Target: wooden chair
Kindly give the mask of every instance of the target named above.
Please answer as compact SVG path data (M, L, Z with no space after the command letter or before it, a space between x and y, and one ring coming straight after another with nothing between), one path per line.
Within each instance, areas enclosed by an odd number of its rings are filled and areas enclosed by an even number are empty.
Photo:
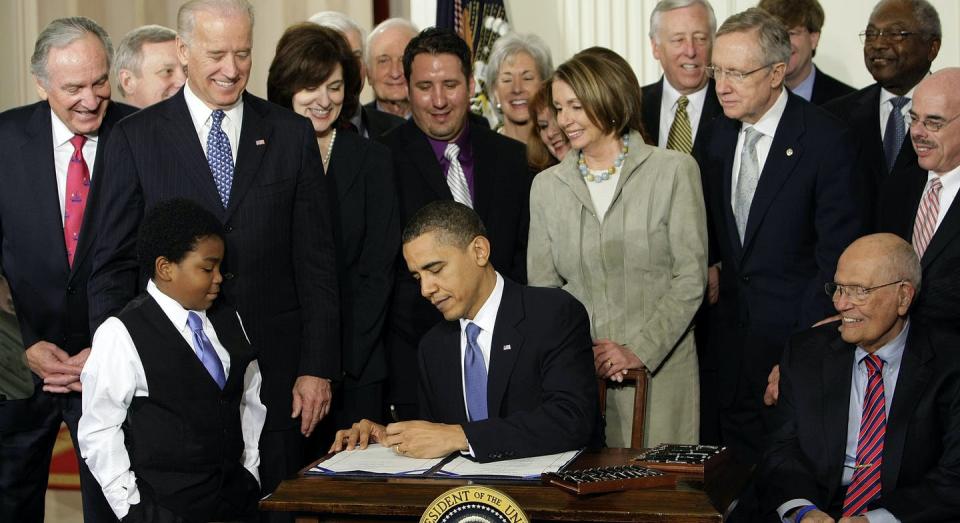
M637 370L629 370L623 377L623 383L635 383L634 409L631 433L630 448L643 448L643 440L646 406L646 398L648 386L649 372L646 368ZM598 379L598 385L600 408L600 412L606 420L606 393L608 380Z

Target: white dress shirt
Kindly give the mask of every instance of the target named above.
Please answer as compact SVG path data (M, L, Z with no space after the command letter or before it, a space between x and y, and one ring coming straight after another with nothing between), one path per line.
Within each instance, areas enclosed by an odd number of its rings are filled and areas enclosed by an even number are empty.
M192 92L188 82L184 86L184 97L193 123L201 144L205 158L207 154L207 142L212 123L212 114L215 110L210 108ZM242 95L236 103L229 108L223 109L225 116L221 124L221 128L226 134L229 140L234 164L237 162L238 146L241 131L243 114L243 100Z
M893 109L893 105L889 101L897 96L883 88L881 88L879 107L880 128L882 141L886 131L887 122ZM908 114L911 109L915 87L903 96L909 97L909 101L901 108L901 112L904 118L905 132L906 140L909 140L910 135Z
M677 108L677 103L682 94L673 87L664 76L660 110L658 146L666 149L670 129L674 121ZM686 109L691 129L691 140L695 141L703 108L707 96L715 93L709 93L709 82L703 88L687 96L688 104Z
M944 174L939 176L942 186L939 197L939 211L935 227L934 232L938 229L950 208L960 189L960 165L952 170ZM928 175L927 183L922 194L921 200L929 188L930 181L939 175L929 170Z
M765 114L754 124L743 123L739 133L734 158L732 172L730 202L732 207L736 207L736 191L740 167L740 160L744 143L746 129L753 127L762 135L757 141L755 146L758 160L758 171L762 179L763 169L771 148L773 139L787 104L788 98L787 91L784 87L780 93L777 100Z
M51 109L51 117L54 151L54 161L59 203L62 222L64 218L64 212L67 178L70 160L74 152L74 148L70 141L75 136ZM99 136L95 134L86 134L87 139L82 148L82 153L88 169L90 179L92 182Z
M107 501L116 515L121 518L127 514L131 505L139 503L140 497L134 472L130 468L130 459L124 444L124 434L121 426L134 397L145 397L149 395L146 376L139 354L124 324L117 317L109 317L97 330L94 336L91 353L81 373L81 382L83 386L82 413L78 427L78 441L81 454L92 473L102 487ZM259 398L262 378L258 364L254 359L245 371L243 393L240 404L241 428L244 445L242 464L259 481L258 466L260 461L259 440L266 416L266 408ZM188 312L179 303L159 290L151 279L146 290L156 301L190 347L194 347L193 334L187 322ZM223 365L225 376L230 376L230 356L219 340L217 334L204 311L195 311L203 321L203 331L208 337Z
M869 353L858 346L854 353L854 364L852 370L852 384L849 398L847 432L844 461L841 483L844 493L851 482L856 465L856 457L864 399L869 379L868 371L863 361ZM883 361L882 376L884 390L885 412L888 419L894 395L907 338L909 334L910 324L908 319L901 331L895 338L879 349L874 353ZM864 514L870 523L891 523L900 521L885 509L870 510ZM786 523L794 523L792 519L784 518L784 514L796 508L814 504L806 499L793 499L778 507L778 514Z

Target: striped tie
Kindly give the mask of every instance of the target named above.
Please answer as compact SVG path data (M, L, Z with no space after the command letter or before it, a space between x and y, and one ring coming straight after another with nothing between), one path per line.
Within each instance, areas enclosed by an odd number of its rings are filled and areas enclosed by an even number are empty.
M882 374L883 360L872 354L862 359L868 371L868 382L864 398L856 457L856 467L850 484L847 489L843 507L843 516L847 517L863 514L869 503L879 497L881 489L881 473L886 422L884 388Z
M463 170L458 158L459 148L455 143L449 143L444 152L444 156L450 163L447 173L446 180L454 200L471 208L473 208L472 200L466 178Z
M675 150L689 154L692 150L692 130L686 109L690 100L685 96L681 96L677 102L677 108L675 112L675 117L670 129L666 146L667 149Z
M942 185L939 177L931 179L929 186L920 203L915 221L913 232L913 245L919 258L921 259L935 232L938 218L940 205L939 198Z

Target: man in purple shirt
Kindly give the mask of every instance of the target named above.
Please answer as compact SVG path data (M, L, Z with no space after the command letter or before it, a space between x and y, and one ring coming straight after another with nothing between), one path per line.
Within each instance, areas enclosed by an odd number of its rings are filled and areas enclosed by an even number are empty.
M450 30L428 28L412 39L405 50L403 60L412 112L411 120L383 136L382 141L392 150L401 219L404 224L421 207L435 200L454 200L473 208L485 223L491 244L491 261L505 277L524 284L527 229L529 220L528 200L531 177L527 168L524 144L499 135L480 125L470 125L469 97L473 89L472 61L467 43ZM418 372L416 362L417 347L422 335L442 319L436 308L419 296L419 288L399 259L394 294L387 322L386 344L389 362L388 420L419 419L417 404Z

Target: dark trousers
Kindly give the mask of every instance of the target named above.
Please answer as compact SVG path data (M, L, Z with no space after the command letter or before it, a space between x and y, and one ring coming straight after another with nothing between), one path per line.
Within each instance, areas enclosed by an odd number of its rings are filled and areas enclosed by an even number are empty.
M52 453L61 422L66 422L78 456L84 519L84 523L117 522L116 518L105 499L100 486L80 457L77 439L77 426L81 413L81 397L79 393L61 394L44 393L41 389L43 384L38 382L33 397L21 400L9 400L0 402L0 522L42 523L44 519L44 502Z
M282 430L264 430L261 435L260 442L260 455L261 459L260 472L262 495L267 495L274 491L282 480L294 477L301 468L306 464L303 458L303 451L304 439L299 430L299 421L296 426ZM261 521L265 523L293 523L293 515L289 513L273 512L261 512Z

